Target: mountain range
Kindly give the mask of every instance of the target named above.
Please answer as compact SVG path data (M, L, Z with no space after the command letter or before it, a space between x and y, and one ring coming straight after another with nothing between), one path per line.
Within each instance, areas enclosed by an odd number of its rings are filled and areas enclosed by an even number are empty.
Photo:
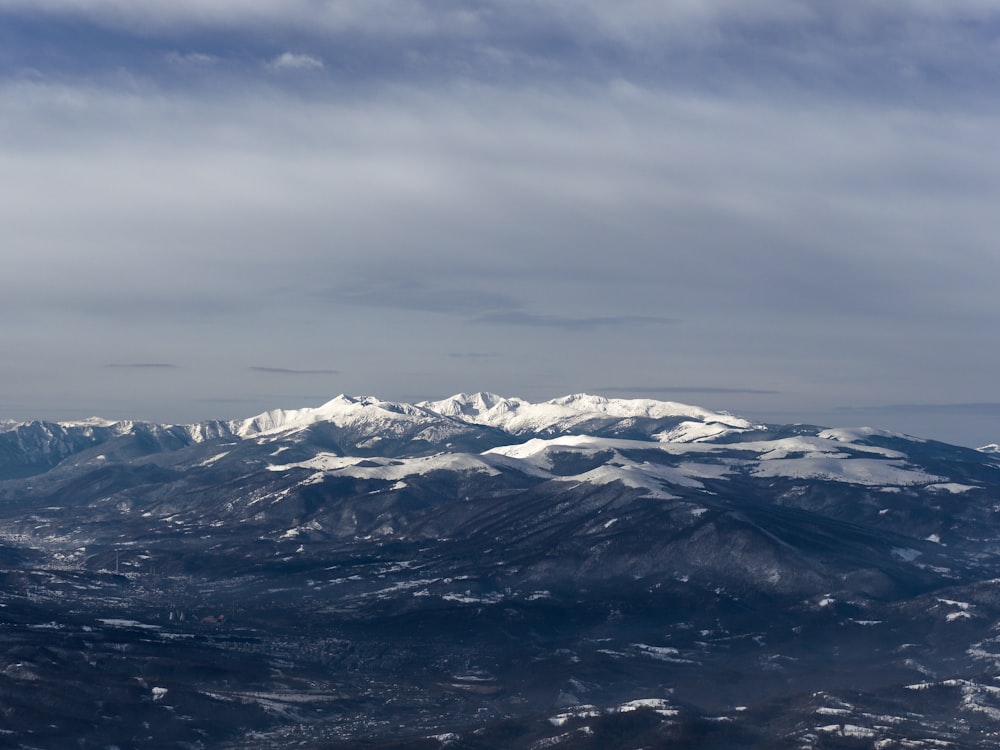
M481 393L413 404L340 396L316 408L270 411L247 419L175 425L99 420L0 424L0 747L671 748L995 747L1000 725L1000 462L994 445L975 450L875 429L762 424L680 403L576 394L540 403Z

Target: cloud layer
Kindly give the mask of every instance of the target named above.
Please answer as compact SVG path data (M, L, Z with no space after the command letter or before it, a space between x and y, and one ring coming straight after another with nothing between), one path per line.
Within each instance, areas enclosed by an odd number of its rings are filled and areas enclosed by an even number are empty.
M538 398L617 383L622 391L698 383L710 407L791 412L884 404L990 401L1000 356L988 343L1000 322L997 303L1000 160L995 43L999 14L992 3L842 3L826 9L793 2L569 3L544 8L523 3L81 2L0 2L0 217L7 239L0 288L3 412L78 408L171 420L243 414L247 402L267 409L321 390L419 398L481 388ZM110 378L106 362L171 362L176 368L117 368ZM312 374L281 380L299 391L267 391L265 374Z

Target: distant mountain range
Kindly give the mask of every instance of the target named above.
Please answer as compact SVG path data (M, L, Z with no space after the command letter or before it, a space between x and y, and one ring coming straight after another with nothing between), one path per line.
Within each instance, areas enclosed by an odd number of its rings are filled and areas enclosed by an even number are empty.
M150 747L617 748L993 747L1000 723L1000 461L996 445L974 450L879 430L762 424L678 403L574 395L539 403L480 393L412 404L340 396L316 408L271 411L247 419L178 426L136 422L2 423L0 429L0 695L0 747Z

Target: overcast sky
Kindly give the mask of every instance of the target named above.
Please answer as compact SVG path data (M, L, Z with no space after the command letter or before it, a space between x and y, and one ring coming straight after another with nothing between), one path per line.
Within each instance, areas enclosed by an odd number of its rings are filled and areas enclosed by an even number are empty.
M1000 5L992 0L841 0L831 3L779 0L281 0L0 0L0 419L69 419L92 415L184 422L318 404L342 392L408 401L482 389L537 400L579 391L689 402L771 421L880 426L972 446L1000 440Z

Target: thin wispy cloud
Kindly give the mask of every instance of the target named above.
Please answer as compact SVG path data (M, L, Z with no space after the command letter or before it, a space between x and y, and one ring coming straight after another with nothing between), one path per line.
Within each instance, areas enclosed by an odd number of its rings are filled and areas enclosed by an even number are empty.
M166 363L111 363L107 365L108 368L125 369L151 369L155 370L178 369L177 365Z
M271 60L266 64L270 69L279 71L284 70L318 70L324 68L324 63L322 59L311 55L298 53L284 52Z
M561 329L569 331L586 331L605 328L642 327L646 326L672 324L679 321L670 318L649 316L583 316L577 317L569 316L536 314L518 310L513 311L490 313L477 316L472 322L479 324L520 327Z
M1000 416L1000 402L980 402L975 403L919 404L894 404L867 406L845 406L837 407L837 411L845 412L876 413L901 412L917 414L961 414L996 417Z
M506 294L491 290L464 288L425 283L418 280L383 282L361 278L348 285L324 294L329 301L340 304L387 308L418 312L441 313L456 315L476 315L485 311L510 310L519 306L516 300Z
M659 325L679 322L674 318L634 315L602 316L577 316L537 313L528 310L512 296L489 291L400 282L390 285L359 283L357 287L343 289L330 295L330 299L338 303L453 315L475 324L579 330L623 326Z
M199 66L212 65L218 62L217 56L199 52L191 52L183 53L175 51L171 51L165 55L166 61L172 64L179 65Z
M335 369L298 369L278 367L252 366L246 368L250 371L263 373L281 375L333 375L340 374L340 371Z

